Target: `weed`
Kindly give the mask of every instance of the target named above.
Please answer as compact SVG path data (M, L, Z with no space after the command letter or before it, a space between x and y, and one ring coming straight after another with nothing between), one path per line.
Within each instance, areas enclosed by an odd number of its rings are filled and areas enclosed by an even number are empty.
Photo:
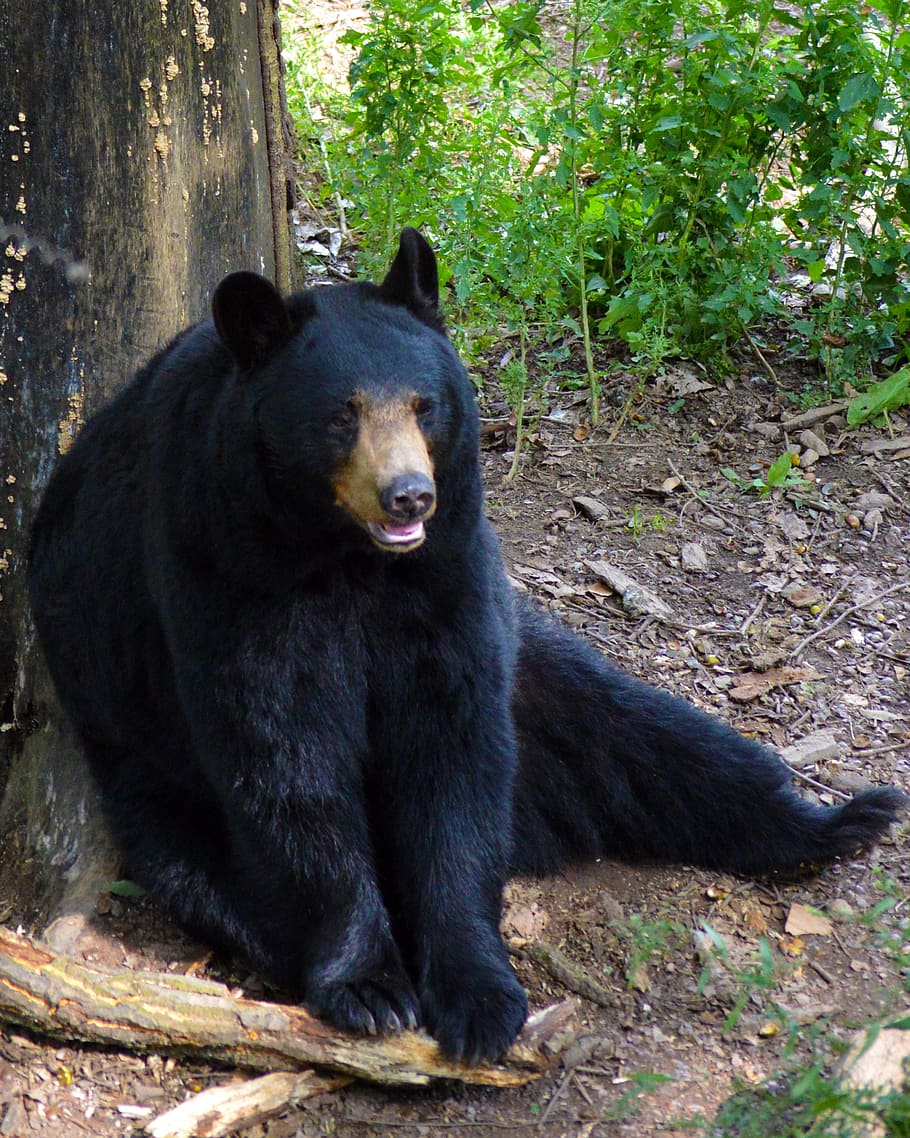
M602 1114L601 1121L621 1122L635 1116L639 1110L641 1100L645 1095L674 1080L671 1076L653 1072L633 1072L624 1077L623 1082L631 1084Z
M817 1058L808 1068L791 1072L764 1083L760 1087L743 1089L726 1101L707 1130L709 1135L728 1138L807 1138L854 1138L861 1134L881 1133L893 1138L908 1138L910 1134L910 1092L901 1089L888 1091L858 1090L845 1086L827 1067L823 1059Z
M668 523L666 518L659 512L645 518L639 505L634 505L632 513L626 523L628 529L632 532L633 537L637 540L646 529L655 532L661 532L667 528Z
M640 987L645 981L645 968L651 962L667 954L685 936L682 924L663 918L650 919L640 913L632 913L620 921L612 922L612 928L625 943L626 949L625 976L630 988Z
M809 485L794 464L795 455L787 449L770 466L766 474L757 476L750 480L742 480L732 467L721 467L721 473L741 490L746 491L753 490L764 496L778 488L791 489L799 489Z
M866 391L855 397L850 403L847 410L847 423L852 427L881 416L887 421L889 412L910 403L910 365L907 365L884 381L869 386Z
M875 867L874 872L876 886L883 896L861 919L862 923L874 930L876 946L887 955L902 976L905 990L910 991L910 915L906 913L907 903L906 889L893 878L886 875L879 867Z

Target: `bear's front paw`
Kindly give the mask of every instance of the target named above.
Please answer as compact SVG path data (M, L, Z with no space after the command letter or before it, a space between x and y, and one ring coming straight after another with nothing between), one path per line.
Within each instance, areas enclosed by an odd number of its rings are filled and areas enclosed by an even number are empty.
M484 970L471 966L457 973L448 975L442 984L427 988L421 996L425 1025L448 1058L471 1065L498 1059L514 1041L527 1017L527 995L507 964Z
M410 981L403 971L378 970L343 979L313 983L308 986L305 1004L311 1012L339 1029L360 1034L380 1035L397 1033L405 1029L414 1029L420 1024L420 1005L415 991Z

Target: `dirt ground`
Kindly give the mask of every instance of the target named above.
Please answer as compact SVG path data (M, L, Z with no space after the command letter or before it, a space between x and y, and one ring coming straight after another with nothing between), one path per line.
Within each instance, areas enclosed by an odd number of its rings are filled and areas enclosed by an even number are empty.
M837 743L817 757L794 757L805 794L829 803L870 784L910 785L907 682L910 665L910 582L906 570L910 520L910 440L906 421L892 416L891 432L872 426L849 432L836 405L810 426L827 454L811 462L794 403L745 355L735 376L710 385L683 368L637 394L628 375L612 380L603 424L592 429L584 394L547 389L536 407L518 478L508 479L515 428L495 381L508 347L498 347L482 366L487 505L514 580L624 667L701 705L778 748L827 731ZM272 1122L239 1132L249 1138L328 1135L449 1134L488 1138L533 1132L578 1138L685 1134L736 1089L771 1076L789 1051L798 1059L833 1046L870 1018L909 1006L897 948L907 962L908 830L906 824L871 853L795 880L749 881L694 869L592 864L549 880L523 880L510 886L504 929L516 948L515 965L537 1008L567 995L567 987L539 960L546 945L604 989L601 1004L583 998L577 1040L564 1063L522 1090L490 1091L448 1085L408 1092L355 1087L324 1096ZM14 1032L0 1033L0 1135L122 1135L200 1088L240 1076L191 1063L47 1046ZM139 968L185 970L205 957L147 901L104 896L83 954L88 960ZM764 495L739 488L721 469L733 468L743 483L761 476L789 442L801 448L805 485ZM633 615L597 575L607 560L669 607L659 615ZM208 973L261 996L259 982L213 961ZM796 358L786 361L776 361L796 393L814 378ZM830 916L815 933L798 930L807 905ZM708 927L726 946L726 963L711 958ZM760 984L762 939L774 964ZM891 890L896 903L887 913L870 916ZM734 1024L725 1023L740 996L746 1001ZM7 898L7 922L15 919L15 899ZM624 406L630 412L610 442Z

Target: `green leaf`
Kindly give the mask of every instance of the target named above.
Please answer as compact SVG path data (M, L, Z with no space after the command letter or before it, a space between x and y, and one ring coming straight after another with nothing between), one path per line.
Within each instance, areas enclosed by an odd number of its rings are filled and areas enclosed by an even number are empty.
M703 30L690 36L683 42L683 46L686 50L690 50L699 44L705 42L718 38L720 33L714 30Z
M765 480L766 486L766 492L773 488L782 484L786 479L792 468L792 461L791 453L788 449L770 466Z
M146 889L137 883L127 879L122 879L110 883L108 887L108 892L113 895L129 899L135 899L143 896L147 893Z
M850 402L847 412L847 421L849 426L853 427L899 407L910 404L910 365L907 365L882 382L874 384Z
M844 85L838 99L838 106L841 113L846 113L863 101L877 99L881 93L877 79L871 72L865 71L852 76Z

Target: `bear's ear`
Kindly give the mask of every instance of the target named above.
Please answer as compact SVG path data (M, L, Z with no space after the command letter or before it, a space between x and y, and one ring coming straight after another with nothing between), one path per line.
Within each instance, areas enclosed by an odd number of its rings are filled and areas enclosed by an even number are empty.
M289 312L281 295L272 283L254 272L242 271L230 274L222 280L215 290L212 301L212 310L215 326L221 340L230 351L242 370L248 370L265 359L288 338L292 327Z
M405 307L422 321L438 330L443 331L443 322L439 309L439 290L437 264L434 252L428 242L416 229L408 227L402 231L398 251L386 276L379 288L380 297L387 303Z

